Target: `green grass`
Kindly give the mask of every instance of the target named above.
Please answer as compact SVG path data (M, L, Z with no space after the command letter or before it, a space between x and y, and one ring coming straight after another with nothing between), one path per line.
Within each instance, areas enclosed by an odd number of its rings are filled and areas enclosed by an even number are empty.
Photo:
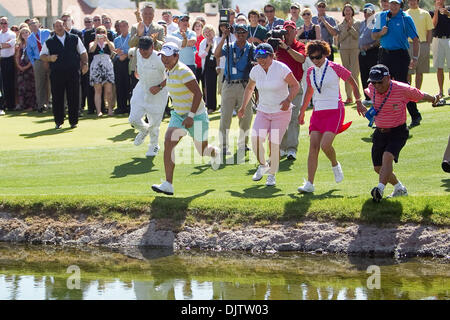
M10 112L0 118L1 137L0 150L0 206L11 211L26 213L72 213L79 212L103 216L123 215L132 218L139 216L163 218L173 218L177 220L235 223L268 223L280 221L299 221L309 219L385 223L410 222L443 225L450 225L450 176L441 170L440 165L448 139L450 124L450 111L449 107L433 108L427 103L420 103L419 107L423 118L422 125L411 130L411 136L401 153L399 163L394 168L399 178L408 189L410 197L384 201L380 204L372 203L369 192L379 181L372 168L370 153L371 148L370 137L371 131L365 119L358 117L354 106L346 107L346 120L353 120L352 127L336 138L334 146L346 177L340 185L335 183L329 162L321 152L315 184L317 189L314 195L299 195L296 190L307 174L306 162L309 145L307 129L309 124L301 127L298 159L294 162L282 159L276 187L265 187L265 178L258 183L250 180L256 168L253 154L249 155L254 164L224 165L217 171L212 171L206 158L202 163L176 165L173 197L160 196L151 191L150 186L164 179L162 152L153 159L145 159L146 145L135 147L132 142L135 135L125 116L97 119L90 117L81 118L78 129L55 131L52 114ZM423 90L431 94L437 92L435 73L424 76ZM220 112L210 116L211 135L218 130ZM160 146L168 123L166 118L161 127ZM183 145L192 147L192 138L183 138ZM237 129L237 119L233 118L232 128ZM386 194L392 192L392 186L387 186ZM308 110L306 120L311 116Z

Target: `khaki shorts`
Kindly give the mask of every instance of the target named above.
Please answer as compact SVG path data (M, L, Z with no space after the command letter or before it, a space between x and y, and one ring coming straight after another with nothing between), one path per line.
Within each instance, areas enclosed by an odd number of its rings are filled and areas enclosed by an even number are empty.
M408 73L410 74L419 73L428 73L430 70L430 46L431 45L426 42L420 42L420 49L419 56L415 69L409 69ZM413 56L412 47L412 43L410 43L410 47L408 51L411 58L411 60Z
M444 69L445 65L445 61L447 61L447 68L450 69L450 40L449 38L445 39L439 38L434 37L432 43L433 60L433 64L436 69Z

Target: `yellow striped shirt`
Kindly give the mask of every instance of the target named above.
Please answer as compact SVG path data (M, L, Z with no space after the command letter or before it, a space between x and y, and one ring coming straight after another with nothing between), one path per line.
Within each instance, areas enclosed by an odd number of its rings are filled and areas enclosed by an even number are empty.
M182 63L178 62L173 69L167 72L167 87L170 95L172 99L172 104L174 109L178 114L182 115L187 113L191 110L193 98L193 93L184 85L188 82L196 79L194 74L189 67ZM198 108L196 114L200 114L205 112L205 107L203 99L202 99Z

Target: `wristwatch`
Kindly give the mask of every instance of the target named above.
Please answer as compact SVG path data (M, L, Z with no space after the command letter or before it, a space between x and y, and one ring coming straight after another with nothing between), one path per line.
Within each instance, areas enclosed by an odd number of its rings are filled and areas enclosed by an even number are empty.
M163 86L162 88L161 84L158 84L159 89L162 90Z
M286 51L288 51L292 48L290 46L287 46Z

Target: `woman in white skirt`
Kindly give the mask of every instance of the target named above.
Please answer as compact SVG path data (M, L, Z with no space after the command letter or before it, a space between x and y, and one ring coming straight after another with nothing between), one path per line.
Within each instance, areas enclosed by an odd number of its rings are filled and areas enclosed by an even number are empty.
M115 80L114 75L114 69L111 57L115 50L114 44L107 38L107 32L105 26L100 26L95 30L96 35L95 40L90 43L89 52L93 57L90 67L90 85L94 87L95 93L94 99L98 118L103 115L101 111L102 100L102 91L104 87L104 94L108 104L108 115L113 115L112 90L112 86Z

